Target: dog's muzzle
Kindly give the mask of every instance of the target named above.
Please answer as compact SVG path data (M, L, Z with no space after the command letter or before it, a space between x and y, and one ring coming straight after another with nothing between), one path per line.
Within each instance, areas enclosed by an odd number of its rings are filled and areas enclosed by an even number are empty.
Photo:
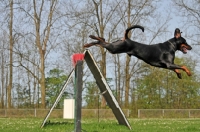
M185 55L189 49L190 50L193 48L189 45L185 44L181 44L180 49Z

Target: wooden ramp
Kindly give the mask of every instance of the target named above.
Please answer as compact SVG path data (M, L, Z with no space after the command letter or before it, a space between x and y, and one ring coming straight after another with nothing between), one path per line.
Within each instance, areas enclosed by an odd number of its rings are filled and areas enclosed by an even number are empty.
M84 59L92 73L101 92L109 106L114 114L120 125L124 125L131 129L131 128L130 124L125 116L125 115L119 105L110 88L108 84L100 71L100 70L91 53L89 50L85 50L84 52L85 56ZM52 107L45 118L41 126L42 127L43 127L47 120L50 115L50 114L55 106L56 106L60 99L65 89L67 84L71 78L71 75L74 71L74 69L73 69L68 78L66 82L66 83L61 90L61 91Z

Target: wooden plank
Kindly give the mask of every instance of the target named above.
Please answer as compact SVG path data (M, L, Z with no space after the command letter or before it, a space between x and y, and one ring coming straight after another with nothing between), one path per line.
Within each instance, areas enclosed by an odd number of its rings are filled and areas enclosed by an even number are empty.
M84 58L95 79L98 86L105 99L109 106L112 110L115 116L118 121L118 122L120 125L124 125L128 127L130 130L131 128L130 123L128 121L119 105L110 88L106 81L106 79L105 79L100 71L100 70L97 64L94 59L89 50L88 49L85 53L85 58Z

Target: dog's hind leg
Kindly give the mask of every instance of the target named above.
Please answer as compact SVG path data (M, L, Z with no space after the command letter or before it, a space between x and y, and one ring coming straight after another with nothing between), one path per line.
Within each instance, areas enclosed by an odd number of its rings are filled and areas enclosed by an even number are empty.
M100 37L97 37L93 35L88 36L93 39L98 40L101 42L106 43L104 38Z
M84 44L84 46L82 47L87 48L95 45L99 45L97 44L102 45L100 44L105 43L105 39L101 37L97 37L92 35L88 36L92 39L94 39L98 41L94 41L90 43Z
M100 43L99 41L95 41L90 43L84 44L84 46L82 47L86 48L96 45Z

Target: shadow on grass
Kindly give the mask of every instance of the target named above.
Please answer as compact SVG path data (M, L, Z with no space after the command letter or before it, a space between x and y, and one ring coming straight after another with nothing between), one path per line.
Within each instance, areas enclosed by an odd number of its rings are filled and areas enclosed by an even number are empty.
M61 122L55 121L57 122L51 122L50 120L46 122L44 126L44 127L54 125L74 125L74 123L72 122Z

